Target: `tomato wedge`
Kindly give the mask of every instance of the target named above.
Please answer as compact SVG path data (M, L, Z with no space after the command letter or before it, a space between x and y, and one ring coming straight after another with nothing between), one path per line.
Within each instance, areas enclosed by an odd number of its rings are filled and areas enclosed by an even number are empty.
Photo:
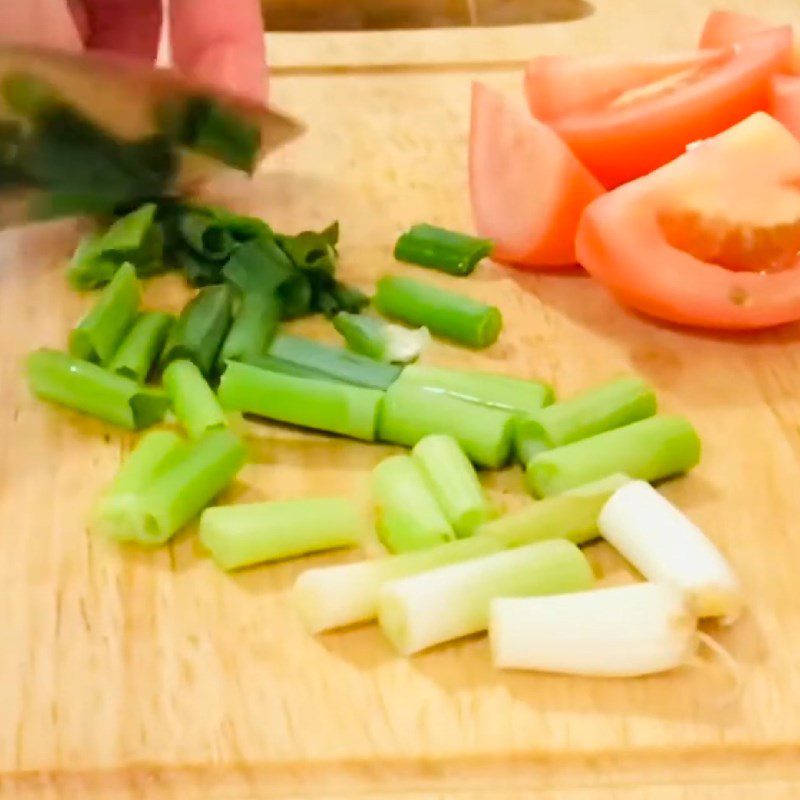
M757 113L719 136L696 145L677 160L646 176L599 197L585 210L577 235L576 247L579 260L590 273L607 286L621 302L647 314L673 322L713 328L736 329L768 327L800 319L800 144L781 124L765 113Z
M612 101L597 106L593 100L588 106L552 116L538 116L556 130L576 155L605 186L612 187L646 174L679 156L691 142L718 134L756 111L766 109L768 105L770 78L788 64L792 45L791 27L787 26L755 34L727 52L724 57L677 75L677 80L653 83L619 95ZM525 83L530 109L537 112L537 89L531 78Z
M800 75L777 75L772 78L770 113L800 140Z
M551 128L510 105L500 94L479 83L473 83L469 164L471 199L476 227L479 234L495 241L493 259L522 266L554 266L575 264L574 238L580 216L584 208L604 190Z

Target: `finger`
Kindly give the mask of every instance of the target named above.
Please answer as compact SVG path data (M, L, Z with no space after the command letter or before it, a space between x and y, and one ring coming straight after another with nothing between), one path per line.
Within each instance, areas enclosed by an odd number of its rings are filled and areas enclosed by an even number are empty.
M177 68L194 79L245 97L263 102L266 98L266 70L263 25L259 0L228 0L224 3L217 0L170 0L170 28L172 39L172 57Z
M70 50L80 49L81 41L72 16L65 0L0 0L0 41L13 42L21 44L32 44Z
M83 0L88 31L85 41L86 47L90 49L109 51L135 58L154 61L157 53L162 21L162 11L161 0Z

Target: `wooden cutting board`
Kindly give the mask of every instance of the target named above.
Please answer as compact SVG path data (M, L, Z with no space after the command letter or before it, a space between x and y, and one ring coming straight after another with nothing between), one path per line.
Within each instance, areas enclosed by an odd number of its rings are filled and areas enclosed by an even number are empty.
M736 627L713 633L740 663L741 693L732 697L730 676L713 663L639 681L595 681L493 671L485 639L478 637L407 660L396 657L373 626L314 638L304 635L288 601L288 589L303 568L357 557L331 554L223 576L202 556L191 530L157 552L124 551L85 534L86 512L132 445L132 438L99 423L32 401L20 374L20 361L33 346L62 346L69 328L90 301L67 290L60 269L76 238L73 224L0 235L0 794L2 798L239 800L294 797L335 798L620 800L787 800L800 794L800 344L800 327L731 338L662 328L620 309L598 285L583 276L526 275L487 265L457 288L502 306L506 325L498 345L477 355L437 343L428 361L479 367L552 380L563 396L627 371L639 373L656 386L665 410L688 415L702 434L706 454L698 471L665 489L727 552L746 585L751 610ZM487 30L284 36L273 39L274 97L309 123L309 134L270 161L251 185L235 181L216 187L217 196L288 231L341 220L344 274L367 289L379 275L399 269L390 256L394 237L405 225L422 220L463 228L469 225L465 165L469 84L476 77L519 94L521 60L535 52L628 52L692 46L709 2L599 0L592 14L574 22ZM284 498L336 493L364 498L367 474L390 450L266 426L249 428L253 457L229 499ZM525 502L518 470L486 476L491 492L512 506ZM152 307L178 308L187 293L176 278L151 284L146 297ZM591 552L600 572L615 576L625 571L614 555L596 545ZM792 0L758 3L767 18L790 19L799 6ZM326 323L316 320L297 329L330 338ZM457 280L425 274L449 286Z

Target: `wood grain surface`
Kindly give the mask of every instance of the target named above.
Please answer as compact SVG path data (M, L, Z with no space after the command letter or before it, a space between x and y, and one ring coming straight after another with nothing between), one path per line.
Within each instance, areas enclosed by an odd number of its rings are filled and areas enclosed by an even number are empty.
M87 536L83 523L98 490L108 482L134 440L110 427L32 400L19 372L22 358L33 346L59 346L90 299L67 291L61 267L77 236L73 222L0 234L0 794L2 798L239 800L261 798L460 800L790 800L800 795L800 490L800 328L729 338L663 328L620 309L598 285L581 275L525 275L488 264L457 288L501 305L507 326L495 347L476 355L438 343L426 358L431 363L468 365L551 380L563 396L631 370L654 383L666 411L687 414L706 444L703 463L691 476L668 485L666 492L703 525L729 556L746 586L751 608L739 625L714 634L741 664L742 691L732 698L730 675L710 661L664 676L622 682L494 672L485 639L477 637L406 660L396 657L373 626L312 638L303 633L286 594L301 569L358 556L326 555L228 575L219 574L198 549L192 530L157 552L123 550ZM594 14L575 22L519 29L448 31L367 35L278 37L273 46L276 101L308 122L309 133L267 163L252 184L233 179L214 187L214 196L291 231L340 219L345 276L368 290L378 275L400 269L391 258L392 241L403 226L422 220L463 228L469 225L465 166L469 85L475 76L519 94L518 58L533 52L660 48L692 45L710 3L598 1ZM247 427L253 458L227 499L286 498L336 492L364 499L368 470L391 450L264 425ZM188 293L175 277L150 284L146 301L154 308L178 308ZM485 476L492 493L512 506L525 501L518 469ZM610 551L596 545L591 554L600 572L614 577L625 567ZM763 2L765 16L789 18L797 2ZM331 339L326 323L312 320L297 329ZM445 285L458 280L425 274Z

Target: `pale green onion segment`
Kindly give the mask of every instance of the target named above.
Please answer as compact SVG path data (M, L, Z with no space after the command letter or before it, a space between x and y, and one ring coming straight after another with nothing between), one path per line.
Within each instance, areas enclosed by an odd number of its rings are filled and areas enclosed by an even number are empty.
M335 328L344 338L349 348L354 351L379 361L404 364L415 361L430 343L431 339L429 331L424 327L412 329L386 322L380 318L346 312L340 312L334 317L333 324Z

